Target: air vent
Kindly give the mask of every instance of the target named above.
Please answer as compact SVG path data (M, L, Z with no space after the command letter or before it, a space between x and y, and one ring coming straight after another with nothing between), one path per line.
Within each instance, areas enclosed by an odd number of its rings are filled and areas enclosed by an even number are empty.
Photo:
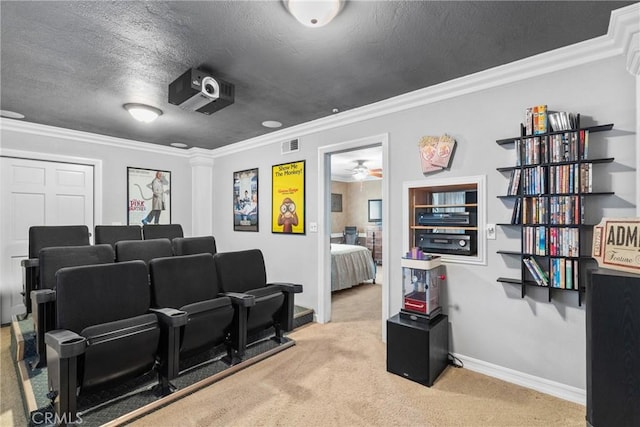
M299 141L298 139L294 139L292 140L286 141L282 143L281 148L281 154L286 154L299 151Z

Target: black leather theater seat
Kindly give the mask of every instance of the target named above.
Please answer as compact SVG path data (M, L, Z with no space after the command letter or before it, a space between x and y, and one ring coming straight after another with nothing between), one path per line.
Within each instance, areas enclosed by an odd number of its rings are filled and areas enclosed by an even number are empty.
M190 255L202 253L208 253L212 255L216 254L217 250L215 238L212 236L200 236L198 237L180 237L172 239L172 243L174 255Z
M158 367L161 390L168 391L168 381L176 376L177 368L172 357L177 351L180 334L175 332L186 323L186 315L176 310L150 310L150 290L146 264L140 260L119 263L62 268L57 275L57 296L56 329L46 333L49 391L53 397L56 414L67 421L77 419L77 396L137 377Z
M247 330L250 337L273 326L275 330L275 340L279 342L285 342L284 333L293 329L294 300L294 294L302 292L302 284L280 283L267 283L264 259L261 251L256 249L242 251L218 253L214 256L219 283L224 292L233 292L249 294L255 296L255 305L247 310Z
M109 244L115 248L115 243L124 240L142 240L142 227L138 225L95 225L95 244Z

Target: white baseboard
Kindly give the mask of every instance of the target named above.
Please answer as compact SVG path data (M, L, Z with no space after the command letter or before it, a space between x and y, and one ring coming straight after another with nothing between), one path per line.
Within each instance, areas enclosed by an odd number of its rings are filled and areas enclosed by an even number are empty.
M517 371L459 354L451 353L464 364L464 368L511 383L525 387L547 394L569 401L583 405L586 405L586 390L560 383Z

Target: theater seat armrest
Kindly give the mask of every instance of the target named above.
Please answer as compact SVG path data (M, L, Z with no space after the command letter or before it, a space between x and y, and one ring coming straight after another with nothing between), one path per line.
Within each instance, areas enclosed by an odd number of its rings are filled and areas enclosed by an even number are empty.
M178 327L186 325L188 321L188 313L184 311L171 308L153 308L149 310L157 315L161 323L168 325L172 327Z
M273 282L275 283L270 283L266 285L269 286L273 286L280 287L280 288L283 292L292 293L300 293L304 290L302 284L298 284L282 282Z
M51 289L42 289L40 290L31 290L31 300L37 304L43 304L49 302L56 301L56 291Z
M87 339L74 332L67 330L57 329L59 330L53 330L45 334L45 344L57 353L59 358L63 359L72 358L82 354L85 352Z
M35 258L31 259L23 259L21 262L21 266L25 268L29 268L38 267L39 265L39 260L38 258Z
M244 307L250 307L255 305L255 296L243 293L229 292L219 294L219 295L229 297L234 305L238 305Z

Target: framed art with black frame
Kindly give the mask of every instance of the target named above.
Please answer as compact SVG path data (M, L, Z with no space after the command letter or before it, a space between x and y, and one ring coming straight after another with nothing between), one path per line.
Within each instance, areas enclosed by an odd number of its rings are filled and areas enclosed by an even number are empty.
M283 234L292 234L305 235L305 160L301 161L292 162L272 166L272 233Z
M259 230L258 201L258 168L236 172L233 175L233 200L234 222L234 231L251 231L256 232Z
M127 225L164 224L171 224L171 172L162 170L127 167Z

